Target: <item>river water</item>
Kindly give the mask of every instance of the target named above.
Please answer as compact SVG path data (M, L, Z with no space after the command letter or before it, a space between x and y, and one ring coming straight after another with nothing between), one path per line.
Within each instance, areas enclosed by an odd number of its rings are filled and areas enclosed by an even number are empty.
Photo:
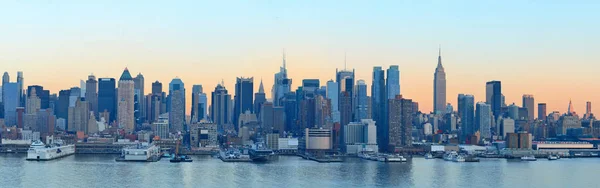
M478 163L459 163L449 162L439 159L428 160L421 158L415 158L406 163L384 163L351 158L342 163L319 163L292 156L279 156L265 164L243 163L225 163L209 156L193 156L194 163L171 163L167 160L151 163L114 162L115 155L74 155L51 161L38 162L25 160L25 155L17 154L0 154L0 187L170 187L300 187L479 187L540 187L544 188L555 187L599 187L600 158L561 159L556 161L542 159L532 162L510 161L503 159L485 159Z

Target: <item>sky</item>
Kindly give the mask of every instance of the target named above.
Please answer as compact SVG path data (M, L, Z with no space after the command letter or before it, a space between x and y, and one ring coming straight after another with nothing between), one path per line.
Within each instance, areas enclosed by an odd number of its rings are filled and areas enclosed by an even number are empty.
M321 85L334 78L336 68L355 69L357 79L364 79L370 88L373 66L399 65L401 74L401 94L419 103L421 111L430 112L433 105L433 75L437 62L438 48L441 44L443 63L447 77L447 101L456 107L457 95L461 93L473 94L476 101L485 101L485 82L500 79L507 102L522 106L522 94L533 94L537 103L544 102L548 104L548 112L556 110L565 112L571 98L577 113L584 114L586 100L596 104L600 101L598 48L600 41L600 1L331 1L74 1L47 1L4 1L0 3L0 71L8 71L13 82L17 71L24 71L25 85L40 85L54 93L77 85L91 73L99 77L119 77L126 66L134 76L140 73L144 74L146 93L150 93L151 81L163 82L164 91L172 78L179 77L185 82L189 100L192 85L200 83L209 94L222 79L230 93L234 94L235 77L254 77L256 92L262 79L266 91L270 91L274 77L282 62L282 50L286 52L288 72L293 81L294 88L301 84L301 79L316 78L321 79ZM594 108L595 113L600 115L600 108Z

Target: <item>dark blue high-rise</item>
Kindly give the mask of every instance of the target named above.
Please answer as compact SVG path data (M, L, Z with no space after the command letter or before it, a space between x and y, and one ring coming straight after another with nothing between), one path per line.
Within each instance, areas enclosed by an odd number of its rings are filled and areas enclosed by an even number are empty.
M116 83L114 78L100 78L98 81L98 109L99 113L102 113L106 111L109 112L109 120L107 120L107 122L111 122L116 119Z

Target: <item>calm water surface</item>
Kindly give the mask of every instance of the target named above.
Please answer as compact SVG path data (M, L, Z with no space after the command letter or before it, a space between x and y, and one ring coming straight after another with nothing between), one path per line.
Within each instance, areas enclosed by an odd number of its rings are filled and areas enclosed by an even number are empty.
M502 159L491 159L476 163L456 163L444 161L440 159L430 160L415 158L407 163L382 163L351 158L342 163L322 164L291 156L280 156L265 164L241 163L224 163L217 159L206 156L193 157L195 162L175 164L165 160L154 163L136 163L114 162L115 155L75 155L52 161L38 162L25 160L25 155L13 154L0 154L0 187L283 187L287 188L294 187L507 187L600 187L598 180L600 169L600 158L580 159L562 159L555 161L540 160L532 162L509 161Z

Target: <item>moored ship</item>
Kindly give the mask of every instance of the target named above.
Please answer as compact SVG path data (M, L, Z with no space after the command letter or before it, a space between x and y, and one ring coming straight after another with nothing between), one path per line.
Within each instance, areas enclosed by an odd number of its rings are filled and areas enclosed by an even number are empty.
M252 161L259 162L264 162L268 161L273 153L273 151L265 146L264 143L260 142L253 145L248 151L250 158Z
M48 145L44 144L42 141L38 140L33 142L27 152L26 160L30 160L43 161L50 160L66 156L71 155L75 153L75 145L63 145L61 141L52 142Z

